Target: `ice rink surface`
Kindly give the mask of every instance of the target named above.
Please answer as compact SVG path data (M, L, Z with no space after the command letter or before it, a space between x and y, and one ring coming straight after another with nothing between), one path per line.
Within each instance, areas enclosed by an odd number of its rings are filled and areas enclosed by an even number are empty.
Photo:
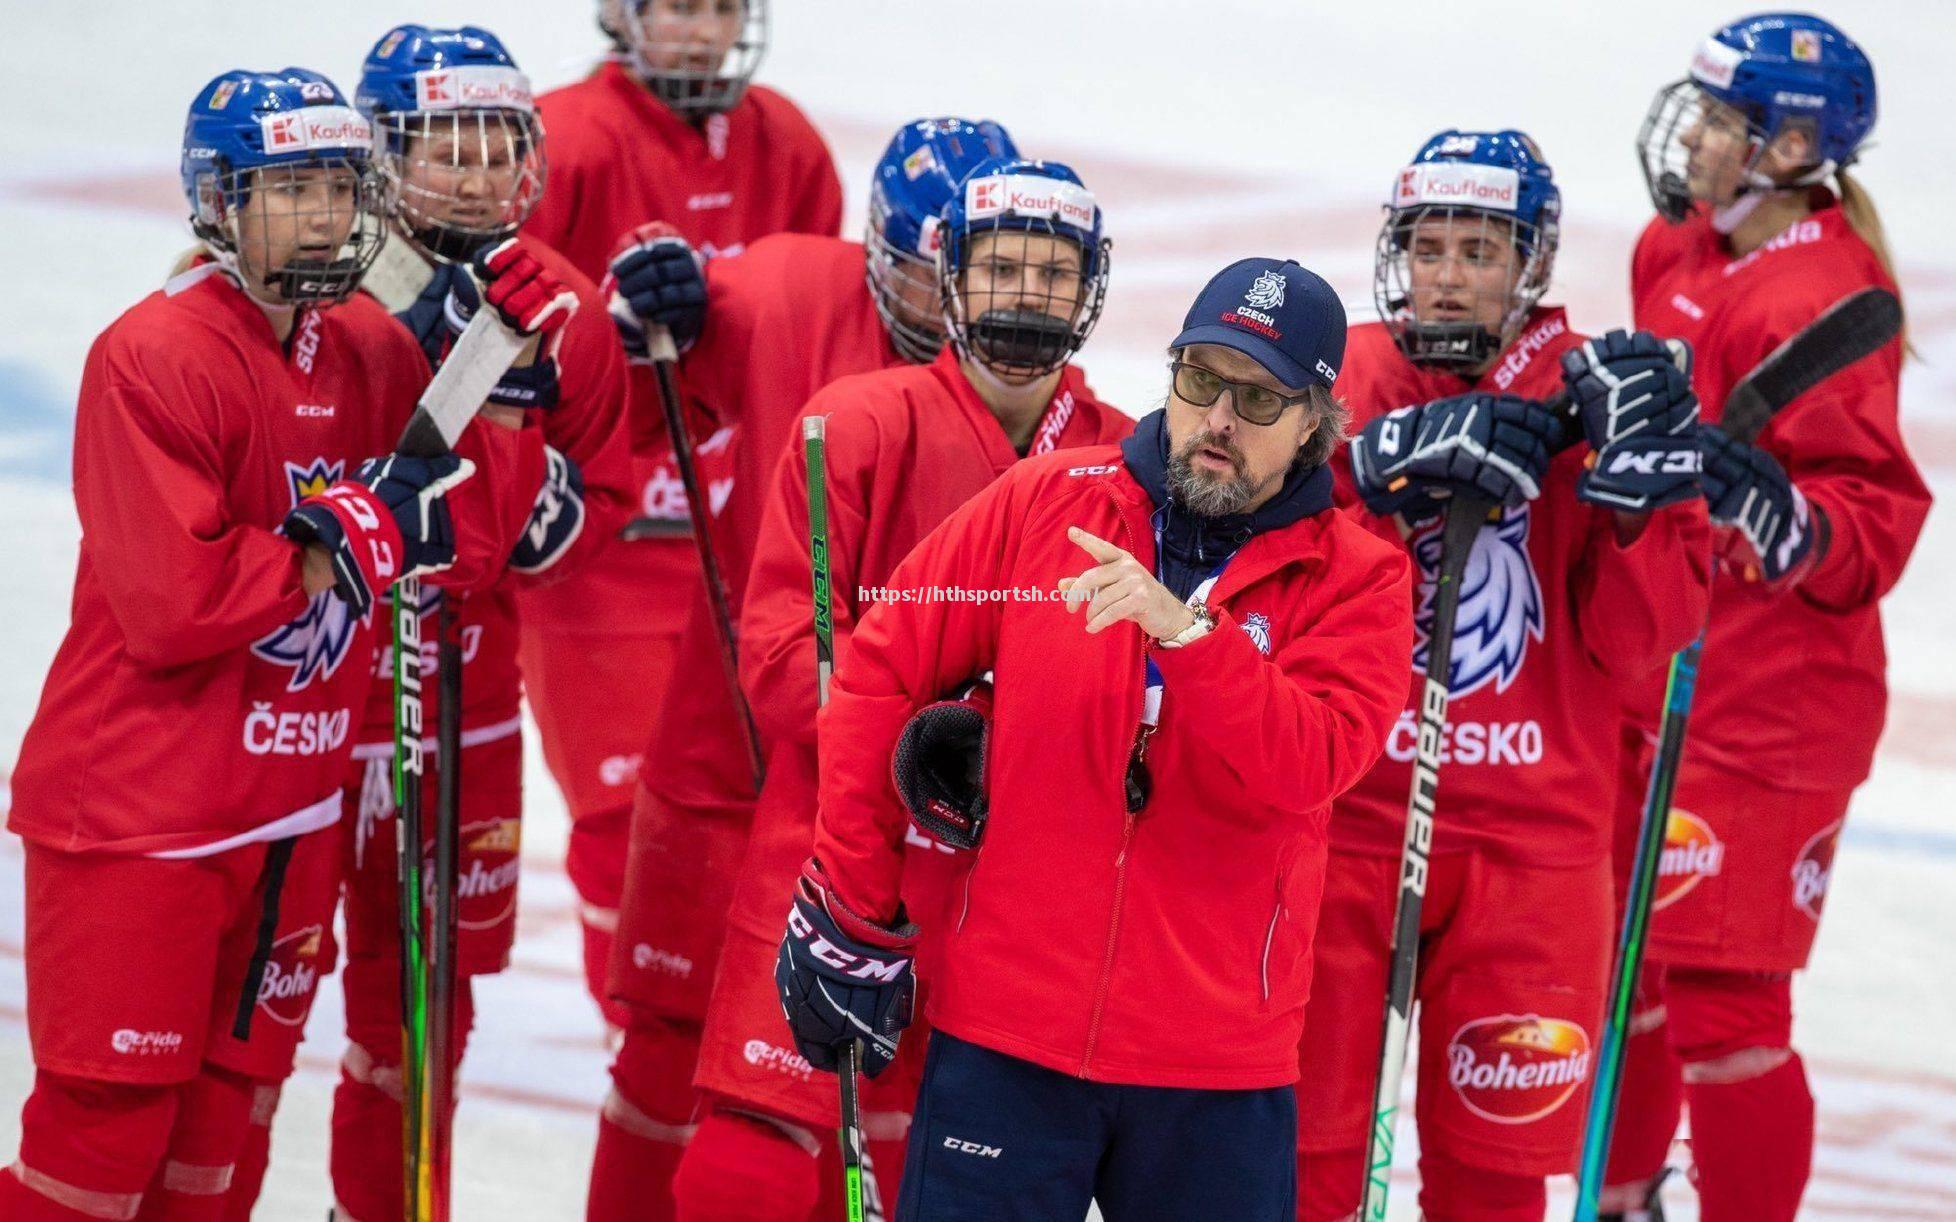
M1381 200L1396 168L1437 128L1521 126L1538 138L1564 190L1565 230L1556 291L1583 330L1627 322L1627 251L1648 210L1631 145L1651 93L1679 74L1710 24L1740 13L1676 0L1607 8L1534 0L1376 4L1261 0L996 0L981 6L914 0L776 0L774 45L760 76L801 102L833 141L857 228L870 161L897 123L926 114L988 115L1009 124L1025 152L1072 162L1103 202L1116 251L1108 312L1081 359L1100 391L1138 415L1162 396L1161 348L1206 275L1245 253L1295 257L1329 277L1357 316L1370 312L1370 254ZM1819 1148L1806 1214L1817 1219L1956 1219L1956 701L1956 564L1956 231L1948 220L1956 188L1945 52L1956 43L1956 7L1941 0L1858 0L1830 11L1868 50L1878 69L1883 111L1862 172L1889 225L1919 353L1904 382L1905 429L1944 506L1932 517L1911 569L1887 604L1894 703L1875 774L1854 802L1813 967L1799 984L1799 1033L1820 1093ZM67 490L68 435L86 346L117 313L158 284L187 237L174 173L182 113L195 88L227 67L315 66L351 89L364 50L396 21L484 25L499 32L541 87L579 77L600 47L585 3L429 2L411 9L365 0L266 10L194 0L12 6L0 63L11 118L0 133L0 719L0 780L10 766L64 624L78 532ZM597 1104L606 1087L597 1020L580 987L572 893L561 869L564 810L532 751L521 935L511 971L483 983L459 1126L457 1217L469 1220L579 1217ZM327 985L282 1112L261 1218L318 1219L328 1203L323 1125L339 1050L337 990ZM5 838L0 859L0 1159L12 1158L19 1103L30 1081L20 962L19 842ZM1409 1139L1393 1216L1414 1217ZM1677 1189L1672 1217L1695 1218L1688 1190Z

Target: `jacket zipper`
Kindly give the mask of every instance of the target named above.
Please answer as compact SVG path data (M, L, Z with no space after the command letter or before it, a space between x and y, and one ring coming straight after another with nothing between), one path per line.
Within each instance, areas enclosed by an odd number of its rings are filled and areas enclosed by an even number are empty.
M963 887L962 903L959 915L953 933L961 931L969 910L969 899L972 877L977 867L976 860L966 872Z
M1276 930L1283 913L1281 897L1275 906L1267 929L1261 964L1261 985L1262 1001L1266 1003L1270 1000L1269 963Z
M1089 1076L1111 980L1124 899L1127 860L1136 826L1136 813L1125 809L1125 769L1122 782L1124 827L1120 848L1115 860L1116 873L1112 908L1101 971L1096 986L1088 1033L1079 1073L1083 1080ZM1129 760L1124 762L1124 770L1138 752L1144 757L1149 727L1144 725L1142 714L1135 715L1135 734ZM1117 517L1128 552L1133 553L1133 539L1126 515L1116 502ZM1147 643L1144 635L1141 653L1145 664Z

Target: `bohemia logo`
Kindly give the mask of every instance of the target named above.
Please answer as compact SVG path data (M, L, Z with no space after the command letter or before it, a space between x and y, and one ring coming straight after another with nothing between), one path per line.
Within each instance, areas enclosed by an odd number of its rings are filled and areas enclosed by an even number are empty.
M457 893L458 906L457 923L460 928L478 930L494 927L509 919L515 908L520 846L520 821L513 818L466 823L460 828L461 856L466 865L458 878ZM434 874L430 857L427 876L431 887Z
M1525 1124L1554 1113L1589 1077L1592 1049L1586 1031L1574 1022L1531 1015L1504 1015L1468 1022L1457 1031L1447 1049L1449 1082L1469 1109L1483 1118L1499 1124Z
M1838 835L1844 825L1839 819L1814 835L1802 848L1792 869L1792 903L1806 916L1817 922L1824 904L1831 875Z
M257 997L257 1006L278 1023L290 1027L302 1026L309 1011L318 976L317 962L324 940L323 926L315 924L300 929L275 942L265 966Z
M1706 823L1688 811L1672 808L1667 818L1652 911L1660 910L1683 898L1703 880L1721 873L1725 846Z
M294 670L287 684L287 691L300 691L317 678L330 678L349 653L358 625L344 602L328 590L314 596L301 615L250 645L252 652L259 658ZM307 467L288 462L284 464L293 506L308 496L319 494L342 477L343 463L316 458Z
M1531 513L1527 504L1503 511L1499 522L1478 532L1462 581L1449 679L1450 698L1458 699L1492 681L1504 692L1522 669L1529 640L1541 640L1544 630L1543 598L1527 547ZM1413 666L1422 674L1427 664L1441 536L1437 523L1413 544L1420 571Z

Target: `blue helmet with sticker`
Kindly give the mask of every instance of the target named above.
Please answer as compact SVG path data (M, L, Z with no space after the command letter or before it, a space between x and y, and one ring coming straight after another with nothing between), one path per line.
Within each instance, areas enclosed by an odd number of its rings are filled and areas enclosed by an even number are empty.
M1104 301L1112 245L1103 233L1102 214L1094 196L1070 167L1050 161L997 157L974 166L941 215L938 266L946 321L957 349L1008 381L1027 382L1059 369L1079 350L1096 324ZM1060 264L1040 238L1058 239L1077 250L1077 259ZM1021 242L994 240L979 251L979 239L991 234L1023 234Z
M380 167L390 187L390 206L413 245L440 262L458 262L511 236L533 211L544 190L543 132L529 80L494 33L476 26L448 29L409 24L393 28L375 44L364 64L354 103L377 128Z
M873 300L899 354L918 364L933 359L947 338L941 324L936 277L940 214L956 197L959 184L975 168L989 160L1017 157L1017 149L1007 131L994 121L944 117L917 120L902 127L890 141L873 172L866 238L867 277Z
M252 296L275 305L341 300L353 292L384 241L379 181L373 170L371 125L324 75L305 69L287 68L276 72L230 71L215 78L197 93L186 118L179 171L195 234ZM247 239L239 217L257 198L261 216Z
M1778 12L1750 16L1717 30L1698 47L1687 76L1659 91L1638 138L1644 171L1655 207L1670 220L1682 220L1696 201L1721 209L1750 194L1813 185L1853 163L1877 118L1877 93L1873 67L1862 49L1834 24L1811 14ZM1701 158L1695 167L1684 137L1722 126L1743 127L1742 158L1724 166ZM1774 179L1759 168L1760 155L1779 137L1789 131L1804 131L1810 142L1804 163Z
M1430 137L1395 179L1375 252L1374 296L1378 312L1403 352L1414 362L1469 373L1485 368L1515 336L1548 286L1559 241L1560 194L1552 171L1534 140L1520 130L1468 131L1449 129ZM1486 269L1504 265L1506 275L1489 276Z

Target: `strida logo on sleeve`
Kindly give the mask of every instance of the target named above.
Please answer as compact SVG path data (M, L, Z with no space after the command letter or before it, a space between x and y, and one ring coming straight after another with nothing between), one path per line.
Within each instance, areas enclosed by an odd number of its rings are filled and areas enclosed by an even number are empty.
M1488 1017L1463 1024L1447 1048L1449 1084L1475 1115L1498 1124L1518 1125L1544 1118L1564 1104L1588 1078L1592 1061L1590 1038L1581 1025L1570 1021L1531 1014Z

